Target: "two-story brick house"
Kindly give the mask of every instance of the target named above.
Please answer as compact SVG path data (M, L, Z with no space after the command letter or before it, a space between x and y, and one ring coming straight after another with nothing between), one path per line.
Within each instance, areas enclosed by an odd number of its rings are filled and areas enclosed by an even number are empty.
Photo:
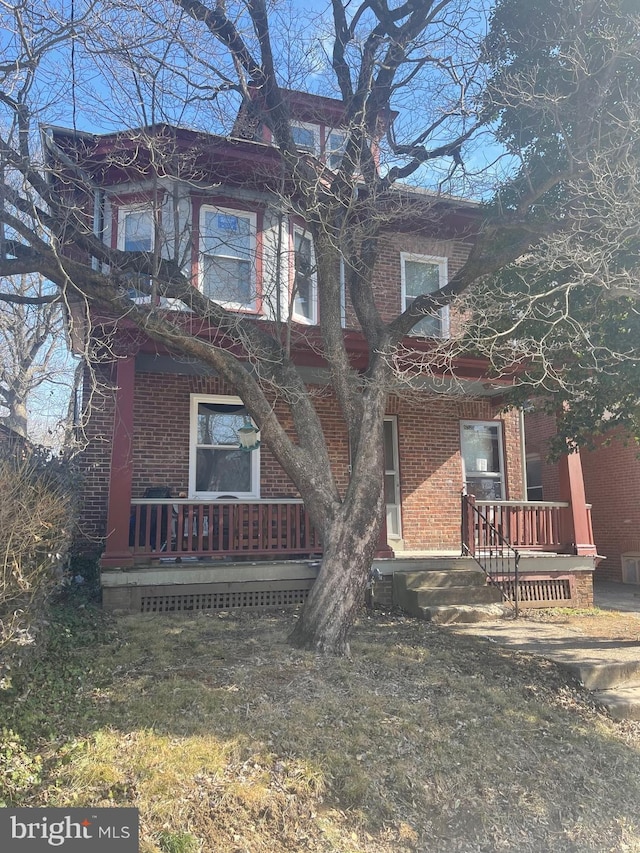
M83 312L71 305L72 335L79 345L90 335L101 355L92 366L107 391L92 395L88 372L83 535L104 545L102 561L105 602L108 606L154 610L302 602L315 575L314 560L322 549L294 487L264 443L248 453L238 448L241 431L253 429L239 394L202 365L155 343L125 318L104 317L94 309L90 332ZM198 133L166 125L94 137L57 128L47 131L50 148L82 167L97 188L90 205L84 198L88 225L113 250L147 252L176 263L204 295L237 313L286 329L290 348L314 392L338 485L347 488L350 460L346 429L329 385L317 335L319 316L314 244L280 180L279 155L265 129L252 120L250 105L241 110L230 137ZM527 504L523 488L523 432L518 412L503 411L503 394L511 379L490 379L485 361L467 356L438 369L407 393L390 394L384 428L385 444L386 543L381 543L379 568L387 580L395 570L426 566L425 560L461 554L461 493L471 493L516 547L575 553L575 520L581 512L578 471L568 470L562 499L553 506ZM419 294L438 290L465 261L472 244L479 207L469 202L435 199L418 190L400 186L397 191L399 210L381 236L374 283L376 303L383 320L393 319ZM289 95L295 143L328 170L334 168L342 155L341 102L293 92ZM588 549L577 561L528 563L532 597L587 600L593 562ZM424 355L449 334L457 319L445 308L419 322L405 346ZM365 354L355 314L343 289L342 323L352 363L357 366ZM138 305L157 298L130 273L122 281ZM162 298L159 305L188 325L193 321L180 300ZM286 426L288 411L275 392L272 405ZM196 335L218 335L219 331L199 326Z

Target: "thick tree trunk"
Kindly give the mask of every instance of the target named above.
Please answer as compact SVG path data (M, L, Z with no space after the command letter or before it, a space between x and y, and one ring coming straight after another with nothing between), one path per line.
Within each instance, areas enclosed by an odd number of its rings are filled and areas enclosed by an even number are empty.
M9 413L4 419L5 425L21 436L27 438L27 432L28 416L25 402L21 400L12 400L9 406Z
M350 656L348 637L356 617L364 602L368 576L376 549L382 519L383 501L382 488L378 499L350 510L343 505L337 518L328 525L321 568L299 620L289 639L292 645L325 653Z

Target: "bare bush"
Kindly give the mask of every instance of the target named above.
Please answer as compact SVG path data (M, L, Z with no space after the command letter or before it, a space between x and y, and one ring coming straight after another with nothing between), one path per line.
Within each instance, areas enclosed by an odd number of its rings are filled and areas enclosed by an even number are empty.
M62 577L62 566L70 544L74 511L73 493L67 475L68 467L63 460L45 460L38 451L22 453L0 460L0 554L0 675L20 649L33 643L36 630L42 619L45 602Z

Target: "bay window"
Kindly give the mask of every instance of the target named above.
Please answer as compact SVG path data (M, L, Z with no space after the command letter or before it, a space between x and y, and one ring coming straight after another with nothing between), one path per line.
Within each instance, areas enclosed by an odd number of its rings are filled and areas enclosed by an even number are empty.
M317 285L315 267L315 256L311 236L300 228L294 227L293 240L294 244L294 259L293 318L301 322L315 323L317 319Z
M154 219L152 207L148 204L137 204L128 206L123 206L118 209L118 221L117 248L122 251L133 252L151 252L154 247ZM123 275L128 284L127 295L138 304L150 301L148 289L150 281L150 276L135 272L128 272Z
M200 218L201 287L204 294L211 299L231 309L255 310L257 297L255 256L256 252L256 214L206 206L202 208Z

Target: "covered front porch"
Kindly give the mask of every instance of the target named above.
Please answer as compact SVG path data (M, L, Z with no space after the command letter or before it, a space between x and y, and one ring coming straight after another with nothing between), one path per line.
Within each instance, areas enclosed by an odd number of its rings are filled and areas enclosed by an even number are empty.
M301 501L277 500L200 502L186 499L144 498L132 500L125 535L116 530L108 540L102 562L103 602L108 609L135 612L172 612L176 611L278 608L303 604L318 574L323 546ZM373 568L370 601L387 606L403 606L393 576L426 573L431 577L451 575L453 585L463 572L481 571L475 560L502 550L503 533L511 537L520 554L519 598L521 606L589 606L595 555L588 505L573 508L570 502L476 501L464 498L461 511L461 551L469 556L427 552L395 552L388 546L384 527ZM469 515L468 504L475 506L475 515ZM576 536L576 523L584 525Z
M111 453L108 465L104 550L101 562L105 606L129 609L189 609L278 606L303 602L314 581L322 554L322 542L305 507L265 450L255 477L257 497L230 496L220 488L219 494L195 497L193 483L186 487L190 459L197 458L198 442L189 441L189 412L194 433L196 403L214 392L224 391L216 377L199 378L175 373L145 372L145 381L136 383L136 358L130 355L117 361ZM515 418L497 427L488 402L443 402L432 412L433 440L425 441L425 424L415 417L417 404L396 401L389 417L397 433L392 466L385 465L385 488L393 468L392 508L395 512L388 534L394 535L393 519L402 518L404 540L389 537L383 527L377 555L376 599L392 605L392 575L407 568L442 571L434 560L470 558L484 551L500 549L495 533L524 553L539 555L530 570L537 576L568 573L570 563L550 564L561 556L582 558L578 571L592 572L596 554L578 454L567 455L560 464L560 500L552 503L521 500L476 500L478 515L471 524L460 507L459 491L465 480L462 473L460 426L478 423L491 430L492 445L502 448L502 435L513 451L499 451L502 493L523 496ZM335 423L334 461L341 488L348 482L348 449L344 437ZM161 416L168 404L156 406L161 386L173 409L170 423ZM320 399L325 419L332 417L330 403ZM490 471L482 469L479 482L489 479ZM472 457L478 469L480 454ZM145 360L138 367L151 370Z
M154 564L301 558L318 559L322 553L322 544L302 501L278 499L248 501L224 500L205 502L168 497L131 499L126 527L114 527L107 540L101 563L104 570ZM501 501L477 501L470 495L463 502L461 512L461 551L472 556L485 550L501 548L503 542L521 551L560 554L595 555L589 505L573 506L571 502ZM394 557L394 551L386 541L386 530L383 530L378 557Z

